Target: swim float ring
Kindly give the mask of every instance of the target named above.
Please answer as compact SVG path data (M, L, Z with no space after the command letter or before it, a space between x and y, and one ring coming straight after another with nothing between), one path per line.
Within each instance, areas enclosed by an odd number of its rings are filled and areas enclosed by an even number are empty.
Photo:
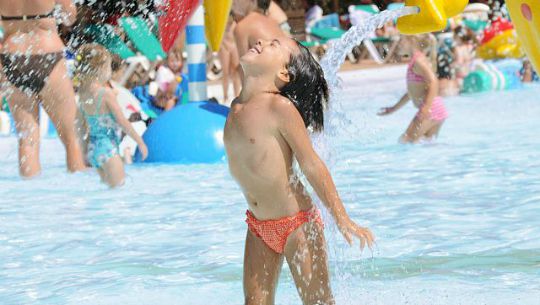
M519 37L523 47L528 57L535 67L536 71L540 71L540 1L536 0L507 0L506 5L515 27L515 29Z
M522 86L519 73L521 66L521 61L516 59L504 59L506 60L493 61L489 61L477 64L474 69L464 80L462 92L465 93L474 93L492 91L496 91L516 89Z
M483 38L480 45L477 50L477 53L480 58L488 60L491 59L516 58L520 58L524 56L524 54L521 48L521 44L514 29L514 25L509 21L502 18L498 18L489 27L484 30Z
M405 6L417 6L421 11L417 14L400 17L397 22L397 27L400 32L404 34L417 34L441 31L446 28L449 18L453 17L459 14L464 10L468 3L468 0L405 0Z

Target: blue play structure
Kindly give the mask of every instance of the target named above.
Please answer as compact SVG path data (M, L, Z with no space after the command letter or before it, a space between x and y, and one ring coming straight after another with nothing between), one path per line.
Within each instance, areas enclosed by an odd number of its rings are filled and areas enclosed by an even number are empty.
M156 107L153 103L154 97L150 95L149 91L149 85L143 86L137 86L131 90L134 96L140 101L143 111L153 118L162 113L163 109ZM178 99L177 105L184 104L188 103L189 94L188 93L188 83L189 83L187 75L183 74L181 76L182 80L177 87L175 94Z
M189 102L179 102L176 107L166 112L162 112L148 127L143 138L149 149L149 154L145 162L158 163L178 163L182 164L205 163L214 163L224 161L225 155L223 140L223 131L229 108L218 104L207 102L206 67L205 57L201 52L206 49L203 9L200 5L189 21L186 32L186 37L188 56L188 77L183 77L183 80L189 79L189 83L185 82L185 87L180 86L182 91L183 101L189 96ZM143 88L141 92L134 92L142 101L142 106L157 113L159 109L152 109L152 99L143 100L139 97L148 97L147 88ZM136 152L135 160L140 161L140 153Z
M229 108L218 104L206 102L194 102L178 106L163 114L151 123L143 136L143 138L149 149L149 154L145 162L156 163L177 163L181 164L202 163L214 163L224 161L223 130ZM140 155L138 151L134 160L140 160Z

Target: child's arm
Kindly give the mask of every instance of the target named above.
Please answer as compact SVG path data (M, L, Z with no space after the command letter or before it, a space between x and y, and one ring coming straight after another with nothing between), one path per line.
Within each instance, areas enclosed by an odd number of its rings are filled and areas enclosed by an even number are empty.
M382 116L391 114L396 111L398 110L410 101L410 98L408 93L405 93L399 101L398 103L391 107L387 107L381 108L381 109L378 114L378 115Z
M352 244L355 238L359 239L362 250L366 243L371 249L374 239L372 233L366 228L358 226L355 222L350 219L338 194L330 173L325 165L314 150L302 118L297 110L291 102L281 97L274 102L272 109L278 122L278 128L280 133L290 146L303 172L317 194L334 218L339 229L349 244Z
M148 150L146 145L141 137L137 133L133 128L131 124L124 116L120 107L117 102L117 95L112 89L107 89L104 94L103 99L109 109L112 113L116 121L127 135L134 139L137 144L142 156L142 160L145 160L148 154Z

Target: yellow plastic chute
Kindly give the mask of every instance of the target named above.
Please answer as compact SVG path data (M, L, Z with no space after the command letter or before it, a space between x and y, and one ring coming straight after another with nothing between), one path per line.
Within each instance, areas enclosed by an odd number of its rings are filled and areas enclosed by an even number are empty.
M468 3L468 0L405 0L405 6L414 6L419 8L420 10L419 14L405 16L398 18L397 27L400 32L404 34L419 34L440 31L445 29L447 25L448 19L459 14L464 10Z
M517 33L521 42L522 46L531 62L535 66L536 71L540 71L540 1L536 0L506 0L506 5Z
M219 51L220 46L223 39L229 15L232 3L232 0L204 0L203 4L205 9L205 28L207 40L211 49L215 52Z
M478 47L477 52L478 57L488 60L494 59L511 58L521 58L525 55L522 50L520 42L517 37L514 30L507 30L500 34L495 37L488 42Z

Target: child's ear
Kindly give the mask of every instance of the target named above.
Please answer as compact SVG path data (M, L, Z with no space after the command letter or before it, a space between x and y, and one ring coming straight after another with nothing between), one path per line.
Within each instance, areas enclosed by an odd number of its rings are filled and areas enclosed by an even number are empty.
M286 83L289 83L290 81L290 76L289 72L286 68L282 68L278 73L278 78L282 81Z

